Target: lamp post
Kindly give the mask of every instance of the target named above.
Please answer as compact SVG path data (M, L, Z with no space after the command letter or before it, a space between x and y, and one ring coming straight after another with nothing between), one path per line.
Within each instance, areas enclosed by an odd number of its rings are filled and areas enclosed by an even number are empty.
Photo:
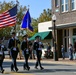
M56 15L54 13L52 17L53 24L54 36L53 38L54 42L54 60L57 61L58 61L58 58L56 46L56 31L55 33L56 27L56 23L55 25L56 19Z

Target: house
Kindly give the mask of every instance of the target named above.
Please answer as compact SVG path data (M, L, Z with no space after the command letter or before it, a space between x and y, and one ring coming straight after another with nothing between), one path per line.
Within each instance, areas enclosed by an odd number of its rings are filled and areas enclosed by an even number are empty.
M58 53L59 57L61 57L61 45L63 44L65 47L66 53L66 57L68 57L68 49L70 42L73 46L74 44L74 43L76 40L76 0L52 0L52 11L56 16L57 17L56 24L56 32L57 46L58 51L59 55Z

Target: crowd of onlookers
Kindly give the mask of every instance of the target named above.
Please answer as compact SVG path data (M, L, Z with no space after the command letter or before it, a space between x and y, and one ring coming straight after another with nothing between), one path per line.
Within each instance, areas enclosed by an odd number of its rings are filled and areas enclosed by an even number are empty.
M69 60L71 60L76 59L76 42L74 42L74 45L70 44L69 45L68 50ZM62 58L65 59L65 50L64 45L61 45Z

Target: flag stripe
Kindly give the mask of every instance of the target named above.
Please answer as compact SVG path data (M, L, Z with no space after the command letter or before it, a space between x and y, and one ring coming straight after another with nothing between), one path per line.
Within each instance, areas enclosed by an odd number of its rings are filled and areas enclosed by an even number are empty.
M7 19L4 19L4 20L0 22L0 24L3 24L14 21L16 20L16 17L12 18L11 17Z
M10 10L6 11L1 14L0 14L0 28L6 27L6 26L14 26L16 24L16 20L17 20L16 14L17 15L17 6L14 7L11 9ZM14 10L14 11L13 10ZM13 12L12 11L13 11Z
M14 16L15 17L9 17L5 19L1 20L0 21L1 22L3 22L8 21L14 19L14 20L18 19Z

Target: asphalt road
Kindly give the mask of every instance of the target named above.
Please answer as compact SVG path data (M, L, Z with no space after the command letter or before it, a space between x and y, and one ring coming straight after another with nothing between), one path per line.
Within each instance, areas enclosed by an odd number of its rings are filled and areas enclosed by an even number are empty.
M68 64L52 63L48 63L48 61L44 63L43 61L42 64L44 68L44 70L40 70L40 68L38 67L39 68L37 71L34 67L35 65L35 61L32 62L31 60L29 63L31 69L29 71L25 70L23 70L23 67L24 61L17 61L17 63L19 70L16 74L16 72L11 72L10 68L11 62L11 60L6 60L8 61L4 61L3 66L5 70L4 74L1 74L0 72L0 75L76 75L76 65L73 65L69 64L69 61Z

